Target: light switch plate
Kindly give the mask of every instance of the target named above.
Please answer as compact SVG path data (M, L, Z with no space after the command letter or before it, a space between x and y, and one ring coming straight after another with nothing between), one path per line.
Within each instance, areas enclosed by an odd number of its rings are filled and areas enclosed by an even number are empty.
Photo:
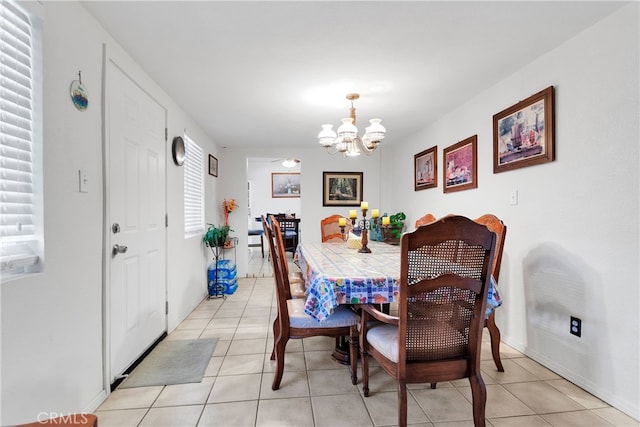
M82 170L79 170L79 192L83 193L87 193L88 191L88 178L87 173Z
M510 205L517 205L518 203L518 190L514 190L510 193L509 200Z

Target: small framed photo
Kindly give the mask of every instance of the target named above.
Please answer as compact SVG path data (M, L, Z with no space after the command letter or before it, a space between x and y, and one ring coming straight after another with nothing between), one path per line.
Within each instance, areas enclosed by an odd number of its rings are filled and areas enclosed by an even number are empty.
M323 172L323 206L360 206L363 196L363 172Z
M493 116L493 147L494 155L493 164L495 173L553 161L555 157L555 148L554 135L555 131L554 114L554 88L551 86L543 90Z
M209 175L216 177L218 176L218 159L212 155L209 155Z
M272 198L300 198L301 191L300 184L300 173L272 173Z
M477 188L477 135L470 137L444 149L443 159L444 159L443 173L444 181L444 193L452 192L470 189Z
M435 146L414 155L414 191L437 187L437 146Z

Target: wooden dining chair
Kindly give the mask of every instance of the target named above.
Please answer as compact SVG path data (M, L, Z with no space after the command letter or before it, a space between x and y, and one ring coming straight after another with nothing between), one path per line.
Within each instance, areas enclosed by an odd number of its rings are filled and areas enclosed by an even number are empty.
M262 218L263 230L266 237L275 281L276 269L282 271L288 276L289 282L289 286L283 291L285 299L302 298L306 300L304 279L300 273L289 275L288 270L288 263L285 252L277 242L275 237L280 232L274 232L274 228L272 218L267 222L263 216ZM279 329L279 321L277 313L272 327L275 338ZM275 343L269 360L275 360ZM281 259L285 261L285 265L278 264L276 267L275 263L281 263Z
M503 221L491 214L486 214L474 220L476 222L484 225L496 234L496 249L491 270L493 276L496 284L498 283L500 272L501 263L507 228ZM493 359L497 369L500 373L505 371L501 362L500 351L501 333L495 321L495 309L486 318L485 325L488 329L490 335L491 349Z
M428 213L423 216L417 219L415 223L415 228L435 222L436 220L435 216L429 213Z
M285 263L279 267L288 275L288 280L290 285L288 297L291 298L306 298L305 289L305 281L302 272L298 271L291 273L289 271L289 267L283 244L277 244L276 236L280 236L280 242L282 243L282 235L279 230L276 234L273 230L276 223L278 224L278 231L279 229L279 222L272 216L269 220L269 222L265 221L265 217L263 215L262 218L263 230L266 237L267 235L267 229L271 229L272 233L271 234L275 250L281 251L281 256L279 259ZM272 263L276 262L276 258L271 253L270 256Z
M304 312L306 299L287 298L287 292L289 288L288 277L280 267L281 263L278 258L273 264L278 313L274 327L274 354L276 362L276 370L272 384L273 391L279 389L284 370L286 344L289 340L319 336L335 337L348 336L350 344L351 380L354 386L357 382L357 343L358 337L357 328L360 318L348 305L339 305L331 315L322 322ZM273 257L280 258L282 254L274 247L274 241L278 241L278 236L274 234L274 230L268 229L264 231L268 234L268 240Z
M321 229L321 242L336 241L344 241L344 237L339 226L339 219L344 217L338 214L335 214L322 219L320 223ZM345 226L345 233L348 233L351 228L351 223L347 221L347 226Z
M485 426L486 388L480 372L481 346L490 273L496 242L495 234L482 225L462 216L451 216L401 236L401 260L397 316L386 315L369 305L361 305L360 344L362 355L362 380L364 397L369 397L369 378L368 357L373 356L384 370L398 382L398 426L407 426L407 383L431 383L468 378L471 386L474 426ZM455 258L450 261L451 253L455 253Z

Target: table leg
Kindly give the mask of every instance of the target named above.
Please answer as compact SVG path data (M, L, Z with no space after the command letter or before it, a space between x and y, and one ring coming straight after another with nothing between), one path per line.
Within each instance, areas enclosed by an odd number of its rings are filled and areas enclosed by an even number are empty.
M336 337L336 345L331 357L337 362L344 365L350 365L350 354L349 349L350 343L349 345L348 337L344 336Z

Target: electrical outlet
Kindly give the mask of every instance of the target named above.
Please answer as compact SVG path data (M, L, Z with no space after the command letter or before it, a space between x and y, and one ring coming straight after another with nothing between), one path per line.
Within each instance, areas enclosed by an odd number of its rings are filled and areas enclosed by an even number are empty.
M578 317L571 316L570 319L570 332L571 334L576 336L581 337L581 319L577 318Z

